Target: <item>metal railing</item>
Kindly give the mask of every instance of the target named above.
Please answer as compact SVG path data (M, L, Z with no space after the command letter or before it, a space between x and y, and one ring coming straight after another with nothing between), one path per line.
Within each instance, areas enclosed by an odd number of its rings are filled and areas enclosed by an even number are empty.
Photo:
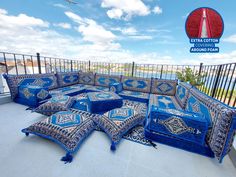
M205 76L202 80L204 84L198 88L205 93L231 106L236 106L236 63L225 64L219 65L203 65L202 63L199 65L162 65L150 64L124 63L97 62L87 61L81 61L77 59L72 60L70 59L50 57L40 56L40 54L32 55L18 54L14 53L0 52L0 73L17 74L27 74L60 72L79 71L89 71L97 73L116 75L120 75L149 78L153 77L163 79L177 79L176 71L183 72L187 66L192 69L194 73L200 74L204 72ZM8 91L6 85L4 91Z

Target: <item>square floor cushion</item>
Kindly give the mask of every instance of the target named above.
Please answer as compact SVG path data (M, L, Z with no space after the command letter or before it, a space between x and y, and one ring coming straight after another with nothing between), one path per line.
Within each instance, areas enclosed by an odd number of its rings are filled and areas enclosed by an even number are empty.
M82 111L72 110L70 111L65 111L59 112L36 123L35 123L27 128L26 128L21 131L26 134L27 137L29 134L34 134L44 138L50 139L60 145L66 152L66 156L62 157L62 161L66 163L72 161L73 158L71 154L78 150L79 147L83 140L94 130L95 124L92 120L93 119L90 118L98 116Z
M110 149L114 151L115 149L116 151L116 146L122 138L123 135L130 130L135 126L144 122L145 117L146 113L146 109L147 107L145 103L134 102L132 101L126 101L125 99L124 104L121 108L117 108L112 110L105 113L100 117L94 116L93 118L94 122L96 122L99 128L100 128L110 137L111 141L111 145Z
M71 107L74 103L75 99L72 97L64 95L53 95L52 98L51 98L46 102L37 107L38 108L33 109L33 112L41 113L41 114L49 116L57 112L62 111L66 111L71 108Z
M123 101L121 97L115 93L113 92L89 92L91 93L87 93L88 97L89 111L92 113L99 113L108 111L112 109L121 107L123 103Z

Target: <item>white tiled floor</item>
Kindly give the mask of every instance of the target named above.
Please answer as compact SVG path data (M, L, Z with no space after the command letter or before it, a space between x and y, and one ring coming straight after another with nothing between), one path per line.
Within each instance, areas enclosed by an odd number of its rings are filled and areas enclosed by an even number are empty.
M21 105L13 103L0 105L0 167L0 177L58 177L62 176L75 177L158 177L236 177L236 170L228 157L225 158L223 164L219 164L216 160L188 152L164 145L158 143L158 149L123 140L118 147L115 153L111 152L109 148L110 142L106 135L100 132L94 132L84 143L74 157L73 163L65 164L59 160L64 155L64 151L57 145L50 141L31 135L28 137L21 133L21 129L24 128L42 118L42 116L38 114L25 111L25 107Z

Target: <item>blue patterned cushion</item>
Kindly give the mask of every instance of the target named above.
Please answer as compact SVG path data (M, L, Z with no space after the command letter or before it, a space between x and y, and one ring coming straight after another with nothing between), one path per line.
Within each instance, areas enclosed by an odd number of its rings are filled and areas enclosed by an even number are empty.
M35 112L50 116L51 115L55 113L60 111L64 111L68 110L72 106L74 102L74 98L70 97L71 96L59 95L53 95L47 102L42 104L33 110Z
M58 82L59 87L62 87L70 85L77 84L79 81L79 73L77 72L65 72L63 73L58 73L56 74Z
M39 86L44 88L48 88L49 90L54 89L58 87L57 83L57 79L55 75L53 74L38 74L20 75L9 75L5 74L3 75L7 82L8 86L10 90L12 99L16 98L18 91L19 86L24 85L30 85Z
M114 92L118 94L118 93L122 92L123 88L123 84L118 82L114 83L109 85L109 91L110 91Z
M188 111L201 114L204 115L210 127L211 125L212 127L212 119L214 118L213 115L214 114L201 99L201 96L205 96L199 91L198 95L194 95L194 93L193 95L190 89L189 97L188 97L186 106L185 110ZM199 96L200 99L198 99L198 96Z
M197 89L193 87L190 91L189 97L187 101L186 111L187 110L192 110L195 112L199 112L203 114L208 120L212 127L207 136L207 141L212 150L217 158L221 162L224 157L230 150L232 146L232 141L233 143L236 127L236 110L218 101L213 98L212 98L201 92Z
M75 102L72 107L73 109L85 111L89 111L88 104L87 94L85 93L81 93L83 94L80 94L72 97L75 99Z
M155 79L153 78L152 80L151 93L157 94L164 95L174 96L176 91L177 80L169 80L159 79Z
M98 86L102 86L107 87L111 84L115 83L120 82L121 76L117 76L104 74L97 74L96 72L95 79L95 85Z
M48 92L52 95L65 95L72 96L82 93L86 91L86 86L82 84L75 84L77 85L68 86L61 88L51 90Z
M80 72L79 75L79 83L81 84L90 85L94 85L95 79L95 74L94 74L91 72Z
M148 102L149 96L149 94L148 93L138 92L131 91L125 90L124 90L118 94L120 95L120 96L125 99L136 101L145 102L145 103Z
M50 97L48 90L39 86L27 85L21 85L23 86L19 86L19 92L18 97L22 99L17 99L17 102L22 104L34 107L38 106L38 103L41 101L46 99Z
M150 114L150 119L149 128L152 132L153 131L171 136L189 141L191 141L198 144L204 145L205 143L205 137L208 130L208 123L206 119L202 115L174 109L162 109L155 106L152 106Z
M100 117L93 117L93 119L101 129L105 131L112 141L111 150L115 150L116 149L116 145L121 139L124 134L135 126L139 124L143 123L146 113L146 104L142 103L136 102L125 101L123 106L120 108L114 109L105 113Z
M28 133L37 135L51 140L55 142L61 146L67 153L66 157L63 157L62 160L67 162L71 162L72 158L71 154L77 151L80 145L85 138L93 131L95 127L95 123L92 121L92 117L97 116L91 114L87 112L72 110L73 111L69 111L59 112L34 124L22 130L22 132L26 134L28 137Z
M137 91L142 92L149 93L151 88L151 79L147 78L132 77L122 76L123 89L133 91Z
M159 108L171 109L175 109L182 110L181 106L179 105L174 96L170 96L160 95L151 94L149 100L149 106L150 108L153 104L153 106L157 106Z
M175 96L176 99L182 108L185 109L188 96L189 96L189 91L192 87L191 85L183 82L180 82L177 87L176 93Z
M109 91L109 88L101 86L88 86L87 84L86 88L86 92L94 92L105 91Z
M110 110L116 108L121 107L123 103L122 98L116 94L112 92L89 92L91 93L87 93L88 97L89 111L92 113L98 113Z

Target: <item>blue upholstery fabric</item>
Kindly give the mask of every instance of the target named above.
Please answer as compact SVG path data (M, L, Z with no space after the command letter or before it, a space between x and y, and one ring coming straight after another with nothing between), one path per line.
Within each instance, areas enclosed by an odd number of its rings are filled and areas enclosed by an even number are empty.
M49 116L57 112L61 111L65 111L69 109L74 103L74 98L73 98L69 96L61 95L53 95L48 101L42 104L33 110L35 112L43 114Z
M48 92L52 95L65 95L72 96L82 93L86 91L86 86L82 84L78 84L70 86L69 86L56 89L51 90Z
M90 85L94 85L95 81L95 74L94 74L91 72L79 72L79 83L81 84Z
M236 110L220 102L219 101L204 94L197 89L195 88L191 88L189 98L187 102L186 110L192 110L195 112L199 112L203 114L208 120L211 124L212 127L207 136L207 141L212 150L217 158L221 162L223 158L230 150L234 138L236 127Z
M147 103L149 98L149 94L148 93L138 92L131 91L125 90L124 90L118 94L122 97L122 98L135 101L139 101L142 102Z
M61 87L67 86L69 85L78 84L79 80L79 73L77 72L62 72L64 73L60 72L62 73L58 73L56 74L58 81L58 86Z
M124 134L135 126L139 124L143 123L146 114L145 109L146 111L146 104L137 102L124 101L124 105L120 108L114 109L103 114L102 117L93 117L93 119L101 129L105 131L110 138L112 142L111 150L115 150L116 145L121 139Z
M163 95L174 96L176 91L177 80L172 80L156 79L158 78L154 79L154 77L152 80L151 93Z
M55 75L53 74L38 74L20 75L9 75L5 74L3 75L7 82L8 86L10 90L12 99L16 98L18 93L18 90L19 86L24 85L30 85L39 86L44 88L48 88L49 90L54 89L58 87L57 83L57 79Z
M190 89L189 97L188 97L186 106L185 110L188 111L201 114L204 115L210 127L211 125L212 127L212 119L214 119L214 114L207 106L205 102L208 100L204 100L204 95L199 91L193 93Z
M88 104L87 94L85 93L81 93L83 94L80 94L72 97L75 99L75 102L72 106L73 109L85 111L89 111Z
M202 115L190 112L182 111L174 109L162 109L155 106L152 106L150 114L150 118L149 129L152 131L158 132L164 134L174 137L187 140L187 141L191 141L198 144L204 145L205 143L205 137L208 130L208 123L207 121Z
M151 88L151 79L147 78L133 77L122 76L123 89L125 90L136 91L142 92L149 93Z
M109 88L108 87L98 86L86 86L86 92L94 92L105 91L109 91Z
M73 111L69 111L59 112L34 124L22 130L22 132L26 134L27 136L30 132L30 134L34 134L51 140L55 142L61 146L67 153L73 153L78 150L79 147L83 140L94 130L95 124L92 120L92 117L97 116L91 114L87 112L79 111L71 110Z
M153 106L157 106L159 108L173 109L182 110L181 106L179 105L174 96L158 95L154 94L150 94L149 103L149 107Z
M175 96L176 99L182 108L185 109L188 96L189 96L189 91L192 87L191 85L183 82L180 82L177 87L176 93Z
M109 85L115 83L120 82L121 78L121 76L117 76L104 74L97 74L96 72L95 79L95 85L98 86L109 87Z
M111 84L109 86L109 91L110 91L114 92L118 94L123 91L123 83L117 83L119 82Z
M20 85L18 91L19 89L19 92L18 97L22 99L16 99L17 102L22 104L34 107L38 106L38 103L41 101L50 97L49 93L46 89L39 86L27 85Z
M116 94L112 92L89 92L91 93L87 93L88 97L89 110L91 113L95 113L104 112L112 109L121 107L123 103L123 101L121 97Z

